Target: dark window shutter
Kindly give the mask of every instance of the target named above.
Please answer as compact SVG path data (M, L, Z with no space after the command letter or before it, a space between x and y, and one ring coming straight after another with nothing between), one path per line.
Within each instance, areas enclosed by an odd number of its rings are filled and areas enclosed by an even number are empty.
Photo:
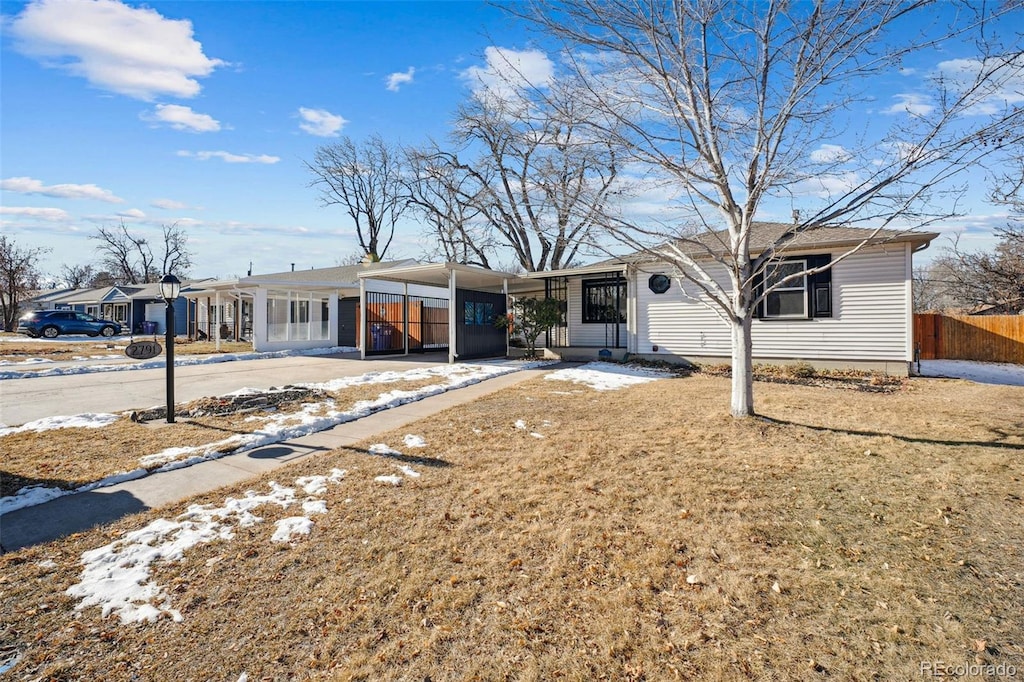
M832 271L831 268L808 277L808 309L811 317L818 317L827 318L832 317L832 289L831 285ZM814 268L826 265L831 261L831 254L820 254L806 257L808 268Z

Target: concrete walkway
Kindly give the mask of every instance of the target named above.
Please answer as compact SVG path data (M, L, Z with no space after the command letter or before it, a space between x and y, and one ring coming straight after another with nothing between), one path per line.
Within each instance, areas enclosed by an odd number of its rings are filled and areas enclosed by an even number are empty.
M390 409L313 434L233 455L87 492L63 496L46 503L13 511L0 517L0 543L7 552L46 542L139 512L180 501L221 487L238 483L311 455L349 445L437 414L451 407L470 402L480 397L535 378L551 370L553 365L537 369L520 370Z

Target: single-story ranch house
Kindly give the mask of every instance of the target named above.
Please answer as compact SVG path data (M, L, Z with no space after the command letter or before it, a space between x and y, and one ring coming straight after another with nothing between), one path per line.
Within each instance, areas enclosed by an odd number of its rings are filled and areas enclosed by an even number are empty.
M791 261L794 268L818 267L868 240L859 250L820 274L799 278L768 296L756 310L752 331L754 363L778 364L801 361L820 367L858 368L905 375L914 357L912 289L913 254L927 247L938 234L843 227L819 227L800 232L777 258L784 264ZM729 326L709 306L706 294L676 274L671 266L644 253L584 267L552 272L530 273L525 277L543 282L546 295L565 301L566 325L553 331L547 345L563 358L593 357L596 349L609 349L616 358L628 354L642 358L695 363L730 363L731 341ZM701 235L690 251L691 257L708 262L709 273L728 290L726 269L711 262L708 252L724 253L729 237L718 232ZM757 223L751 235L751 256L755 257L793 226L779 223Z
M199 339L247 339L257 351L356 346L364 356L447 350L450 361L507 354L509 338L493 321L506 314L515 298L548 296L563 302L564 321L540 339L547 355L567 359L636 357L676 362L728 364L731 355L729 326L708 305L706 294L676 273L671 265L644 252L583 267L519 275L452 263L421 264L413 260L370 263L251 276L232 280L199 280L182 285L177 333ZM820 273L796 279L767 296L758 307L752 329L754 362L777 364L801 361L820 367L860 368L905 375L914 359L912 296L913 256L939 235L931 233L821 226L802 231L772 258L778 272L823 266L856 246L858 250ZM130 290L124 287L54 294L38 306L67 306L130 323L135 331L142 321L156 321L162 334L163 304L154 284ZM691 241L693 258L707 262L709 275L725 285L728 272L711 258L728 244L721 233L708 233ZM751 236L751 253L756 257L793 226L779 223L757 223Z

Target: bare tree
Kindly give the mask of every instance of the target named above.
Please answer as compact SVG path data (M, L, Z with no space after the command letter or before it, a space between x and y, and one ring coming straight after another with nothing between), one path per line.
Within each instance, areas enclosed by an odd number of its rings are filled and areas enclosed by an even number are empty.
M608 142L583 135L581 122L588 112L582 111L571 92L555 88L540 97L538 90L527 85L512 95L485 90L477 91L458 111L452 140L454 152L436 146L418 153L430 182L437 186L418 192L417 205L433 205L442 239L477 262L486 263L499 249L510 249L523 271L538 271L565 268L590 241L591 231L600 223L617 174L614 152Z
M94 267L90 264L80 265L69 265L65 264L61 266L60 277L66 287L74 289L83 288L89 286L96 274Z
M426 250L428 258L441 257L446 261L491 268L489 256L497 248L492 235L482 218L478 193L470 185L471 179L447 162L436 163L439 152L411 149L406 152L408 171L406 178L406 188L410 210L422 217L427 227L427 236L436 247Z
M396 224L406 207L405 193L402 181L401 155L377 134L358 144L346 136L336 143L318 147L312 161L305 164L315 178L309 185L319 189L322 206L339 205L345 210L353 222L361 250L373 260L383 260L392 241Z
M17 325L20 304L31 292L39 288L41 276L38 264L39 258L51 250L47 248L31 248L19 246L13 238L0 234L0 313L2 317L4 331L14 331Z
M187 275L192 266L191 253L188 247L188 234L175 222L174 224L162 226L162 236L163 240L162 251L162 268L154 275L159 278L166 274L174 274L180 277Z
M992 252L970 252L961 248L958 240L935 261L930 272L932 284L957 306L965 308L995 308L1010 314L1024 314L1024 225L1012 224L995 230L999 240Z
M771 285L756 289L754 285L804 231L835 223L876 228L928 223L952 212L932 203L959 171L1021 143L1020 77L1024 63L1019 36L1001 34L1020 25L1020 0L996 5L964 4L938 18L933 3L890 0L851 3L725 2L718 0L581 0L575 3L539 0L526 5L502 5L561 41L579 90L599 116L592 117L593 134L606 136L633 162L647 166L676 185L689 217L689 228L654 229L622 216L611 228L623 243L669 263L732 330L732 415L754 415L751 323L756 306L779 287L829 268L853 252L836 254L830 263L771 279ZM945 41L962 43L973 39L976 55L933 77L925 102L909 100L887 130L877 114L869 126L858 123L856 105L873 101L872 78L895 72L903 58ZM766 246L751 250L752 227L763 202L787 198L804 211L800 219Z
M187 245L188 237L182 228L176 224L162 226L162 243L156 256L147 237L137 232L130 232L122 220L118 227L99 227L97 233L89 238L98 242L96 249L101 255L103 265L114 277L117 284L141 284L155 282L164 274L186 275L191 265L191 255Z

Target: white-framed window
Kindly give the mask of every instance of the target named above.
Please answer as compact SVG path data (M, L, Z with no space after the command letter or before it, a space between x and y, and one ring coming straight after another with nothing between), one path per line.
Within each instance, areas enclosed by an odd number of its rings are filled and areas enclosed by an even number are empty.
M267 299L267 317L268 341L311 340L330 340L330 323L329 296L311 292L270 290Z
M781 284L767 294L762 302L762 319L778 319L787 318L806 319L808 315L807 279L806 275L801 275ZM777 285L787 278L807 269L807 261L799 259L788 259L769 263L764 274L764 286L766 290Z

